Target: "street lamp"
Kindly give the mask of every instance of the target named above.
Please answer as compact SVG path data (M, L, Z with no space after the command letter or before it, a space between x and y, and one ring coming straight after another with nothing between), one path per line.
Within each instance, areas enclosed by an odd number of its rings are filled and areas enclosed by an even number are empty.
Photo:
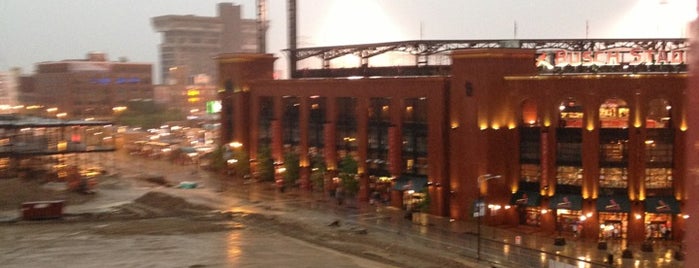
M477 214L478 218L477 224L478 228L477 235L477 260L480 261L481 259L481 218L486 214L485 211L484 197L481 193L481 185L482 183L492 179L496 179L501 177L500 175L484 174L485 175L480 175L477 179L478 201L477 206L478 212L473 214Z

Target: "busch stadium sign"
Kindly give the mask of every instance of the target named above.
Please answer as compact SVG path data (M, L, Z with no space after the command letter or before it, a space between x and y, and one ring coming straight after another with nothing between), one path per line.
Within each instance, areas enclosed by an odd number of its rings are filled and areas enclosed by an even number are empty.
M537 54L536 65L542 73L561 73L614 72L686 72L689 43L685 40L602 40L596 41L571 40L558 43L536 44Z
M680 49L668 51L662 50L646 50L638 48L634 48L629 50L595 51L574 51L560 50L553 53L541 53L537 59L537 65L552 66L567 66L565 65L577 66L584 65L582 66L596 65L600 66L607 65L617 65L626 64L630 65L649 64L686 64L686 49Z

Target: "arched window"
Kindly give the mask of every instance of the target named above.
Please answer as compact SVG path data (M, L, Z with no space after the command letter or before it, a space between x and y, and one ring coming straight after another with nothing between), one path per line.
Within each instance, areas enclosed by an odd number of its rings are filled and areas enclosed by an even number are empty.
M611 98L613 99L608 99L600 105L599 112L600 128L628 128L629 114L629 108L627 104L624 100L616 98Z
M672 107L668 101L664 99L654 99L649 102L649 104L646 119L646 128L671 128L671 122L672 124L671 115L671 111Z
M522 118L521 118L523 127L524 126L529 127L539 126L538 113L537 109L537 105L535 101L530 99L527 99L522 102L521 110L522 114Z
M573 98L569 98L559 104L559 127L566 128L582 128L583 119L584 111L582 106Z

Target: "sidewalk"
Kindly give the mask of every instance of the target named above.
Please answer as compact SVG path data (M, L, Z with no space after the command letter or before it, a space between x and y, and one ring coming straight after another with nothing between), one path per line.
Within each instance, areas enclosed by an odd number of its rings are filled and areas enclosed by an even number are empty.
M273 187L246 187L244 183L234 182L235 186L267 192L255 194L274 195L277 199L281 197L290 201L294 199L300 204L312 204L309 209L321 210L336 214L349 215L360 224L371 224L373 228L384 230L388 228L399 228L399 232L408 232L412 235L420 236L434 243L444 244L450 247L463 247L462 255L475 261L478 256L473 252L475 247L483 247L483 254L489 258L481 258L481 263L491 267L509 267L517 265L521 267L546 266L544 263L551 259L580 267L623 267L646 268L683 267L684 263L673 258L679 246L678 242L658 241L653 243L653 252L642 252L640 243L630 244L628 248L632 254L631 258L622 258L623 250L621 241L609 241L606 249L598 249L598 241L592 241L575 238L564 233L565 245L554 245L554 241L559 235L554 232L542 232L535 227L527 226L500 226L496 227L481 225L479 237L477 224L473 222L456 221L443 217L428 215L428 225L421 225L405 218L405 211L384 205L377 206L364 202L353 201L343 206L338 206L333 199L320 192L308 192L296 189L279 194ZM613 266L607 263L609 254L613 254Z

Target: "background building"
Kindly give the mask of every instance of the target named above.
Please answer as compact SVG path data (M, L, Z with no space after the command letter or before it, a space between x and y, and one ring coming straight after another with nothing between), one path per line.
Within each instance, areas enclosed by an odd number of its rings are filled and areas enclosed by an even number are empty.
M21 69L17 68L14 68L8 72L0 72L0 113L9 113L14 111L20 103L19 100L19 96Z
M178 83L173 80L171 69L176 68L180 70L181 74L185 79L184 84L193 84L192 80L196 75L205 74L214 79L218 77L217 64L212 58L221 53L244 52L257 52L257 23L255 19L242 19L241 6L230 3L219 3L218 8L218 17L207 17L188 15L166 15L152 18L152 25L155 31L163 33L160 46L160 71L163 84L169 84Z
M80 117L106 117L111 116L115 107L125 106L131 99L153 99L152 72L152 63L134 63L123 60L119 61L108 61L106 53L92 52L87 55L86 59L68 60L38 63L36 73L32 76L22 80L22 94L21 98L26 105L39 105L49 108L57 108L53 112L57 115L61 115L73 118Z
M211 106L214 102L218 103L218 88L215 82L218 76L218 68L214 57L221 53L243 52L250 53L258 51L258 42L265 39L258 39L258 21L254 19L243 19L241 6L230 3L219 3L218 8L218 17L206 17L187 15L168 15L152 18L152 25L155 30L162 33L162 41L160 45L160 70L163 85L157 87L156 103L178 108L191 119L212 119L214 114L207 113L207 107Z

